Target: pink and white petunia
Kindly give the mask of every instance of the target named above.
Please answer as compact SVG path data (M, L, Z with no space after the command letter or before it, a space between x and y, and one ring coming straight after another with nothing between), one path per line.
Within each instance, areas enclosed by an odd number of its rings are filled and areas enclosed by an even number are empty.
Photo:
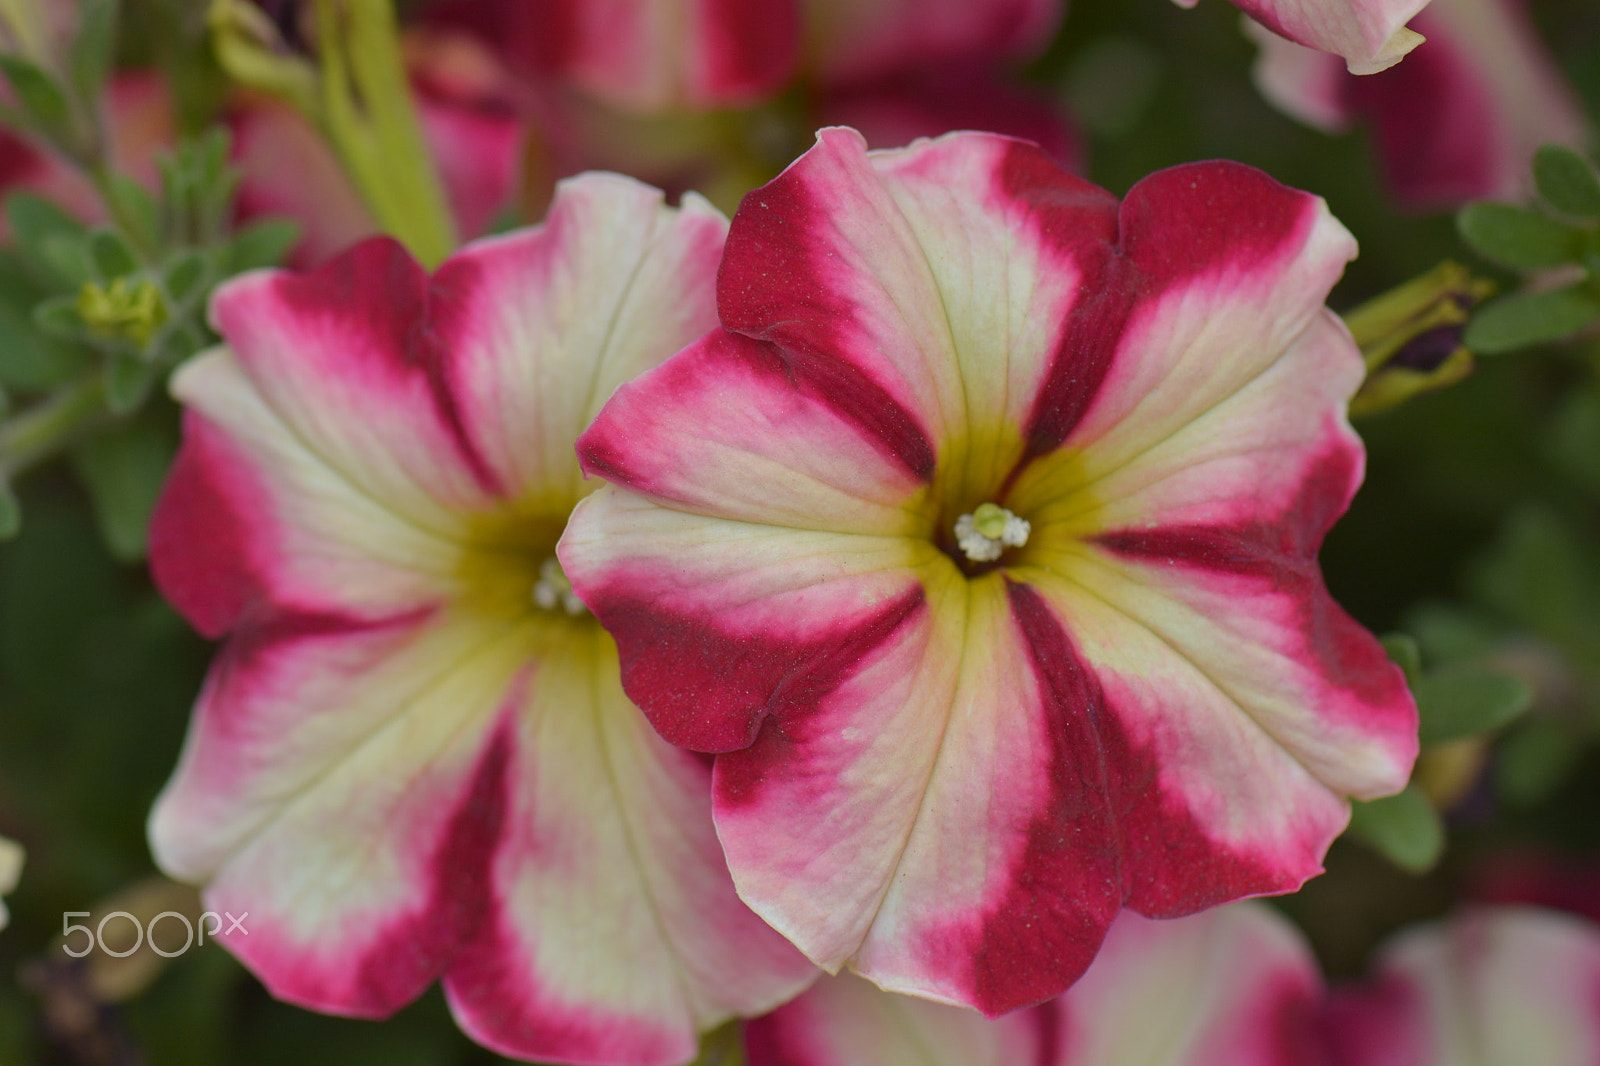
M552 554L571 507L585 491L572 443L616 384L654 365L715 322L712 285L727 221L697 197L669 210L655 190L616 175L588 175L563 184L544 226L469 245L430 276L390 239L366 241L312 275L260 271L220 288L211 315L227 345L185 366L173 385L187 409L184 446L154 518L151 558L158 586L204 635L228 638L204 686L179 767L151 815L151 843L163 869L204 885L209 908L249 914L249 934L226 942L279 997L319 1010L364 1017L386 1016L439 979L462 1027L501 1053L560 1063L673 1064L693 1058L699 1032L735 1015L763 1012L800 990L815 971L738 900L713 830L707 762L660 740L620 689L615 645L571 593Z
M1430 0L1231 0L1249 18L1278 37L1339 58L1352 75L1371 75L1394 65L1424 41L1424 35L1406 26ZM1176 0L1183 7L1193 7L1199 0Z
M1291 925L1261 904L1243 903L1176 920L1157 922L1125 913L1115 922L1094 965L1073 988L1050 1002L991 1020L973 1011L882 991L847 974L823 979L796 1000L745 1026L749 1066L1121 1066L1312 1066L1309 1022L1320 1003L1323 982L1306 943Z
M1528 908L1501 907L1476 910L1402 934L1382 950L1374 979L1365 985L1335 992L1322 1017L1323 1041L1335 1066L1574 1066L1600 1062L1600 927L1568 915Z
M1416 209L1450 209L1477 198L1518 198L1529 192L1529 164L1537 146L1551 141L1583 148L1591 138L1581 108L1550 53L1540 41L1522 0L1436 0L1413 21L1427 39L1402 65L1368 78L1351 77L1336 58L1307 49L1265 31L1253 32L1262 47L1253 74L1263 96L1284 112L1316 128L1337 133L1359 119L1371 124L1386 185L1401 204Z
M1379 797L1403 787L1417 747L1415 711L1398 670L1327 594L1313 555L1360 481L1364 454L1343 413L1363 374L1359 352L1323 301L1355 245L1321 202L1239 164L1176 167L1143 180L1123 201L1065 172L1029 143L972 132L869 155L854 130L832 129L776 180L748 195L734 220L718 281L719 329L617 392L578 443L585 470L613 483L579 505L558 552L577 592L619 641L624 687L670 742L715 753L715 820L742 898L828 971L847 966L888 988L999 1013L1057 995L1088 966L1119 907L1171 918L1245 895L1292 891L1311 875L1350 814L1346 796Z

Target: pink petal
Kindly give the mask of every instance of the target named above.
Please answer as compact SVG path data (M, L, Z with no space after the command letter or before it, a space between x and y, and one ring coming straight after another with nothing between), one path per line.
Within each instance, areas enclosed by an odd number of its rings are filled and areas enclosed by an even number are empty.
M1337 993L1327 1011L1323 1027L1338 1062L1359 1066L1442 1066L1465 1061L1554 1066L1600 1061L1600 928L1566 915L1523 908L1494 908L1467 912L1445 922L1404 932L1382 950L1376 976L1369 984Z
M458 403L463 430L502 490L513 497L559 491L574 499L586 492L572 444L616 387L648 369L715 326L714 281L728 222L696 194L685 194L681 208L667 208L659 191L619 175L593 174L561 183L543 226L481 241L440 268L430 284L430 337L453 357L442 373Z
M1321 993L1321 980L1307 946L1293 927L1262 906L1242 904L1175 921L1152 922L1126 913L1116 921L1095 964L1073 989L1046 1004L991 1020L969 1011L884 992L854 977L824 978L799 998L745 1027L750 1066L924 1066L1102 1066L1135 1061L1146 1066L1300 1066L1317 1061L1308 1025Z
M1245 895L1292 889L1313 873L1347 817L1346 798L1400 788L1415 752L1415 712L1398 671L1325 595L1313 555L1359 479L1360 451L1342 412L1362 373L1359 352L1321 304L1354 244L1318 200L1233 163L1192 164L1147 178L1121 205L1020 142L971 133L869 156L851 131L824 130L815 149L740 207L718 282L724 328L621 390L578 443L586 468L616 483L573 516L561 553L575 587L619 641L626 689L670 740L719 754L715 779L717 824L742 897L823 967L850 966L886 986L996 1013L1054 996L1084 970L1119 906L1172 916ZM954 517L984 501L1001 501L1034 523L1033 540L993 571L956 567Z
M550 650L519 726L508 801L522 815L510 821L491 866L490 897L504 901L462 947L444 982L453 1009L468 1033L487 1046L517 1057L583 1062L683 1063L695 1056L699 1034L738 1014L755 1013L785 1001L810 982L817 971L737 899L710 818L709 770L704 761L661 740L621 692L613 643L596 626L570 648Z
M1343 58L1351 74L1371 75L1397 63L1423 41L1423 37L1405 26L1427 4L1429 0L1233 0L1236 6L1265 28L1288 40ZM1176 0L1183 6L1192 7L1198 0Z

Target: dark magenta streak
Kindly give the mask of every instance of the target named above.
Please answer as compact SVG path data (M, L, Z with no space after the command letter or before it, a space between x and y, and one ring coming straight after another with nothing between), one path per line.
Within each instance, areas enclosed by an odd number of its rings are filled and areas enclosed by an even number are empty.
M1097 398L1133 315L1170 288L1236 263L1249 270L1300 245L1315 217L1309 196L1286 188L1255 169L1227 162L1191 164L1162 171L1136 184L1118 210L1107 193L1047 167L1048 160L1032 146L1018 145L1009 152L1000 177L1003 196L1034 204L1042 243L1082 271L1080 290L1027 424L1027 448L1018 466L1055 449L1068 438Z
M926 606L922 588L918 586L862 620L809 631L805 640L729 635L704 618L675 612L654 602L603 589L588 604L617 641L624 689L669 742L695 750L724 752L749 747L758 736L781 730L783 722L814 709L818 702L857 669L868 654ZM769 717L775 724L762 730Z
M397 1006L410 1001L447 970L463 946L471 942L487 914L496 907L492 897L492 868L508 804L513 716L507 715L497 728L474 773L463 798L441 834L431 865L433 880L428 900L420 909L397 922L392 934L381 939L377 950L364 961L357 984L375 1000Z
M395 239L380 236L359 243L311 274L281 276L276 284L279 297L299 315L332 319L340 330L363 329L370 335L373 351L389 364L381 369L388 375L422 373L438 415L457 447L458 454L482 488L492 494L503 494L502 486L471 439L449 380L448 371L452 353L447 344L467 296L477 282L478 268L468 260L448 261L431 282L423 269Z
M1008 580L1006 586L1013 617L1030 654L1048 730L1050 795L1042 800L1040 813L1028 827L1022 857L1013 865L1011 890L987 907L975 935L952 935L947 966L969 965L974 1004L990 1016L1059 995L1088 967L1119 907L1126 905L1154 917L1176 917L1240 896L1287 889L1282 877L1212 843L1189 811L1176 805L1159 789L1153 757L1130 742L1095 673L1086 665L1040 595L1029 586Z
M800 169L805 166L805 159L765 186L746 195L732 223L718 277L718 309L725 329L771 344L772 358L781 363L798 388L825 402L878 441L909 471L925 482L933 477L935 451L922 425L879 384L842 355L848 348L842 328L855 317L854 307L819 277L819 267L830 255L815 235L828 230L827 211L806 188Z

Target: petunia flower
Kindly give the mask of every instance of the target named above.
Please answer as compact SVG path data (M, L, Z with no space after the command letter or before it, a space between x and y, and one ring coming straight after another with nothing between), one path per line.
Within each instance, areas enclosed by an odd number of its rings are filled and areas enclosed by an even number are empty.
M716 756L716 823L742 898L828 971L847 965L884 986L997 1013L1055 996L1085 969L1120 906L1167 918L1247 895L1291 891L1312 875L1349 816L1346 797L1387 795L1403 786L1417 746L1415 711L1398 670L1327 594L1313 555L1360 481L1364 454L1343 413L1363 374L1359 351L1323 301L1355 245L1321 202L1239 164L1195 163L1146 178L1123 201L1063 171L1029 143L973 132L870 155L852 130L832 129L776 180L748 195L734 220L718 281L719 329L618 391L578 442L585 470L613 482L578 506L558 551L567 577L619 643L624 687L669 741Z
M1074 987L1044 1005L988 1020L976 1012L878 990L862 979L844 975L822 979L796 1000L745 1026L749 1066L1111 1066L1134 1063L1144 1066L1310 1066L1319 1061L1311 1052L1309 1022L1322 1001L1322 979L1307 944L1293 927L1261 904L1242 903L1174 921L1155 922L1125 913L1114 925L1096 962Z
M1402 933L1381 949L1375 976L1366 984L1336 991L1321 1015L1322 1041L1334 1066L1465 1066L1478 1063L1563 1066L1600 1062L1600 928L1571 916L1529 908L1501 907L1474 910Z
M201 694L179 768L157 803L149 829L156 858L171 876L204 884L209 909L249 915L248 934L223 940L278 996L313 1009L364 1017L386 1016L438 979L465 1032L503 1054L564 1063L678 1064L694 1056L698 1030L779 1004L811 979L810 965L738 901L712 830L707 763L660 740L619 688L615 645L572 595L552 554L570 508L585 491L572 443L615 384L653 365L714 322L712 280L727 222L696 197L668 210L657 191L616 175L588 175L563 184L545 226L469 245L430 277L393 240L368 240L310 276L264 271L232 281L215 294L211 317L227 345L183 367L172 387L187 407L184 444L153 521L151 558L158 586L205 636L228 638Z
M1341 58L1352 75L1369 75L1390 68L1421 44L1425 36L1406 25L1430 0L1231 0L1252 21L1282 39ZM1199 0L1175 0L1180 6L1193 7Z
M1360 119L1371 124L1385 184L1401 205L1422 210L1450 209L1477 198L1518 198L1529 192L1529 165L1536 147L1551 141L1583 148L1591 137L1582 110L1553 58L1540 40L1521 0L1436 0L1413 21L1428 40L1399 66L1369 78L1351 77L1336 60L1263 31L1253 33L1262 48L1253 71L1256 83L1269 102L1291 116L1322 130L1338 133Z

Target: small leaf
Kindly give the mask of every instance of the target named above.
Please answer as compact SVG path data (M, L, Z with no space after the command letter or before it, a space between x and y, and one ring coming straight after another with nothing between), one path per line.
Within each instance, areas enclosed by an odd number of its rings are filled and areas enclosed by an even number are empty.
M1400 666L1409 684L1421 673L1421 654L1417 641L1406 633L1393 633L1382 637L1381 642L1390 660Z
M1421 720L1421 744L1425 747L1460 738L1475 736L1498 729L1525 712L1532 703L1534 694L1526 682L1512 674L1485 668L1457 667L1419 676L1412 687Z
M1517 269L1534 270L1575 262L1583 250L1583 233L1572 226L1529 209L1498 203L1475 203L1463 208L1457 216L1457 225L1462 238L1475 250L1489 259Z
M106 401L108 409L115 415L129 414L141 406L149 394L159 373L159 368L137 354L129 352L117 352L111 357L106 374Z
M115 0L81 0L79 7L79 28L71 47L69 59L74 85L82 101L95 101L99 99L115 57L118 6Z
M97 523L113 556L128 563L144 557L150 515L177 450L176 434L159 412L152 412L136 420L83 441L74 448L71 456L74 468L89 491Z
M1463 339L1468 348L1481 354L1496 354L1564 338L1600 319L1600 298L1589 284L1579 283L1564 288L1534 292L1517 293L1499 298L1484 306L1469 322Z
M4 210L15 247L44 282L58 290L73 290L93 277L86 251L87 231L84 226L50 201L28 193L14 193L6 198Z
M92 234L89 241L89 249L91 260L103 280L109 280L130 275L138 271L138 261L132 250L122 236L112 230L99 230Z
M1509 805L1526 809L1545 801L1561 787L1584 753L1584 746L1571 730L1555 721L1534 719L1523 724L1501 742L1496 753L1495 778L1496 793Z
M1443 851L1445 836L1442 820L1419 788L1413 784L1398 794L1369 802L1354 802L1349 832L1382 854L1400 868L1414 874L1424 874L1436 864Z
M129 228L129 236L142 246L151 247L158 243L160 219L158 206L155 200L140 183L123 174L113 174L110 179L110 195L115 200L116 216Z
M66 97L51 75L38 66L14 54L0 52L0 68L28 113L43 131L60 131L66 127L70 113Z
M1570 148L1556 144L1546 144L1539 149L1534 158L1533 171L1539 194L1557 210L1573 215L1588 217L1600 217L1600 180L1588 162Z
M300 237L300 227L294 222L281 219L267 219L241 229L227 248L224 272L229 276L249 270L278 265Z
M204 277L206 269L205 257L198 253L190 252L177 257L166 269L165 280L167 291L174 303L181 305L187 298L196 293Z
M88 335L88 328L79 311L76 297L63 296L49 299L39 304L33 311L33 320L38 329L46 335L67 340L80 340Z

